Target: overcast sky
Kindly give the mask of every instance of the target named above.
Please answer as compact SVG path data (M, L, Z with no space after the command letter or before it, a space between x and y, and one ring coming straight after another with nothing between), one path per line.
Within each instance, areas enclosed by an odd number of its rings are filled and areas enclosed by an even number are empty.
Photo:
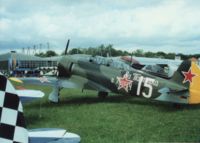
M133 51L137 49L142 49L145 51L159 51L192 54L200 53L200 0L97 0L27 0L0 0L0 53L16 49L20 50L23 47L33 47L33 44L37 44L42 43L44 48L49 41L50 45L50 48L58 51L59 52L63 51L68 38L71 38L70 48L77 47L82 47L97 46L101 44L113 44L115 48L123 50Z

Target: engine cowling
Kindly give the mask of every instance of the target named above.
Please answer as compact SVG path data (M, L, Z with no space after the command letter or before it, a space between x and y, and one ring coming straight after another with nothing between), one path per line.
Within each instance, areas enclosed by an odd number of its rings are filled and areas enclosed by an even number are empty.
M65 58L61 59L61 60L58 64L58 74L59 72L58 76L61 77L67 77L71 76L72 70L72 68L74 64L73 62Z

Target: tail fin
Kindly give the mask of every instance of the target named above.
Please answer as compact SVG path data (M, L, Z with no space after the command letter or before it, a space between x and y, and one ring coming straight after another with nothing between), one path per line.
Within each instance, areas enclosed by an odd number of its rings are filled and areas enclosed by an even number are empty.
M186 82L186 77L184 73L190 73L191 69L190 71L192 63L190 60L186 60L182 62L180 66L179 66L177 70L174 74L171 80L177 83L186 87L189 87L189 83L191 82Z
M200 103L200 68L194 61L188 60L187 61L183 61L181 65L180 65L178 69L175 73L172 79L175 82L184 86L188 88L189 92L189 104L195 104Z
M5 76L1 75L0 76L0 141L1 143L6 142L4 143L11 142L19 142L28 143L28 132L25 125L25 119L23 115L23 110L22 105L18 96L14 88L10 82Z
M190 83L190 94L189 103L191 104L195 104L200 103L200 68L196 63L192 62L191 71L194 75L194 77L192 81L192 83Z

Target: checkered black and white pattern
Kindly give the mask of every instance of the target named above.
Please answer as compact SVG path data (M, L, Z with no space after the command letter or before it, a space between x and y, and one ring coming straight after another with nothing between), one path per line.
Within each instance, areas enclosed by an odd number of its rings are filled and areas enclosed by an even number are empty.
M25 118L24 120L22 105L18 96L14 88L8 79L2 75L0 75L0 143L11 143L15 142L24 143L28 143L28 131L26 130L25 123Z

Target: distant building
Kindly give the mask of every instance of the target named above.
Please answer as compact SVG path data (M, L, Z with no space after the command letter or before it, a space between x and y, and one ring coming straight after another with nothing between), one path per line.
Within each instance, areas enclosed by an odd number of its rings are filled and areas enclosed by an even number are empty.
M175 55L175 60L181 60L181 55Z
M23 71L21 72L28 71L32 71L40 68L41 67L56 67L57 65L57 61L50 58L44 58L38 57L31 55L26 55L21 53L17 53L13 51L12 52L3 54L0 55L0 71L3 72L9 73L19 71Z

